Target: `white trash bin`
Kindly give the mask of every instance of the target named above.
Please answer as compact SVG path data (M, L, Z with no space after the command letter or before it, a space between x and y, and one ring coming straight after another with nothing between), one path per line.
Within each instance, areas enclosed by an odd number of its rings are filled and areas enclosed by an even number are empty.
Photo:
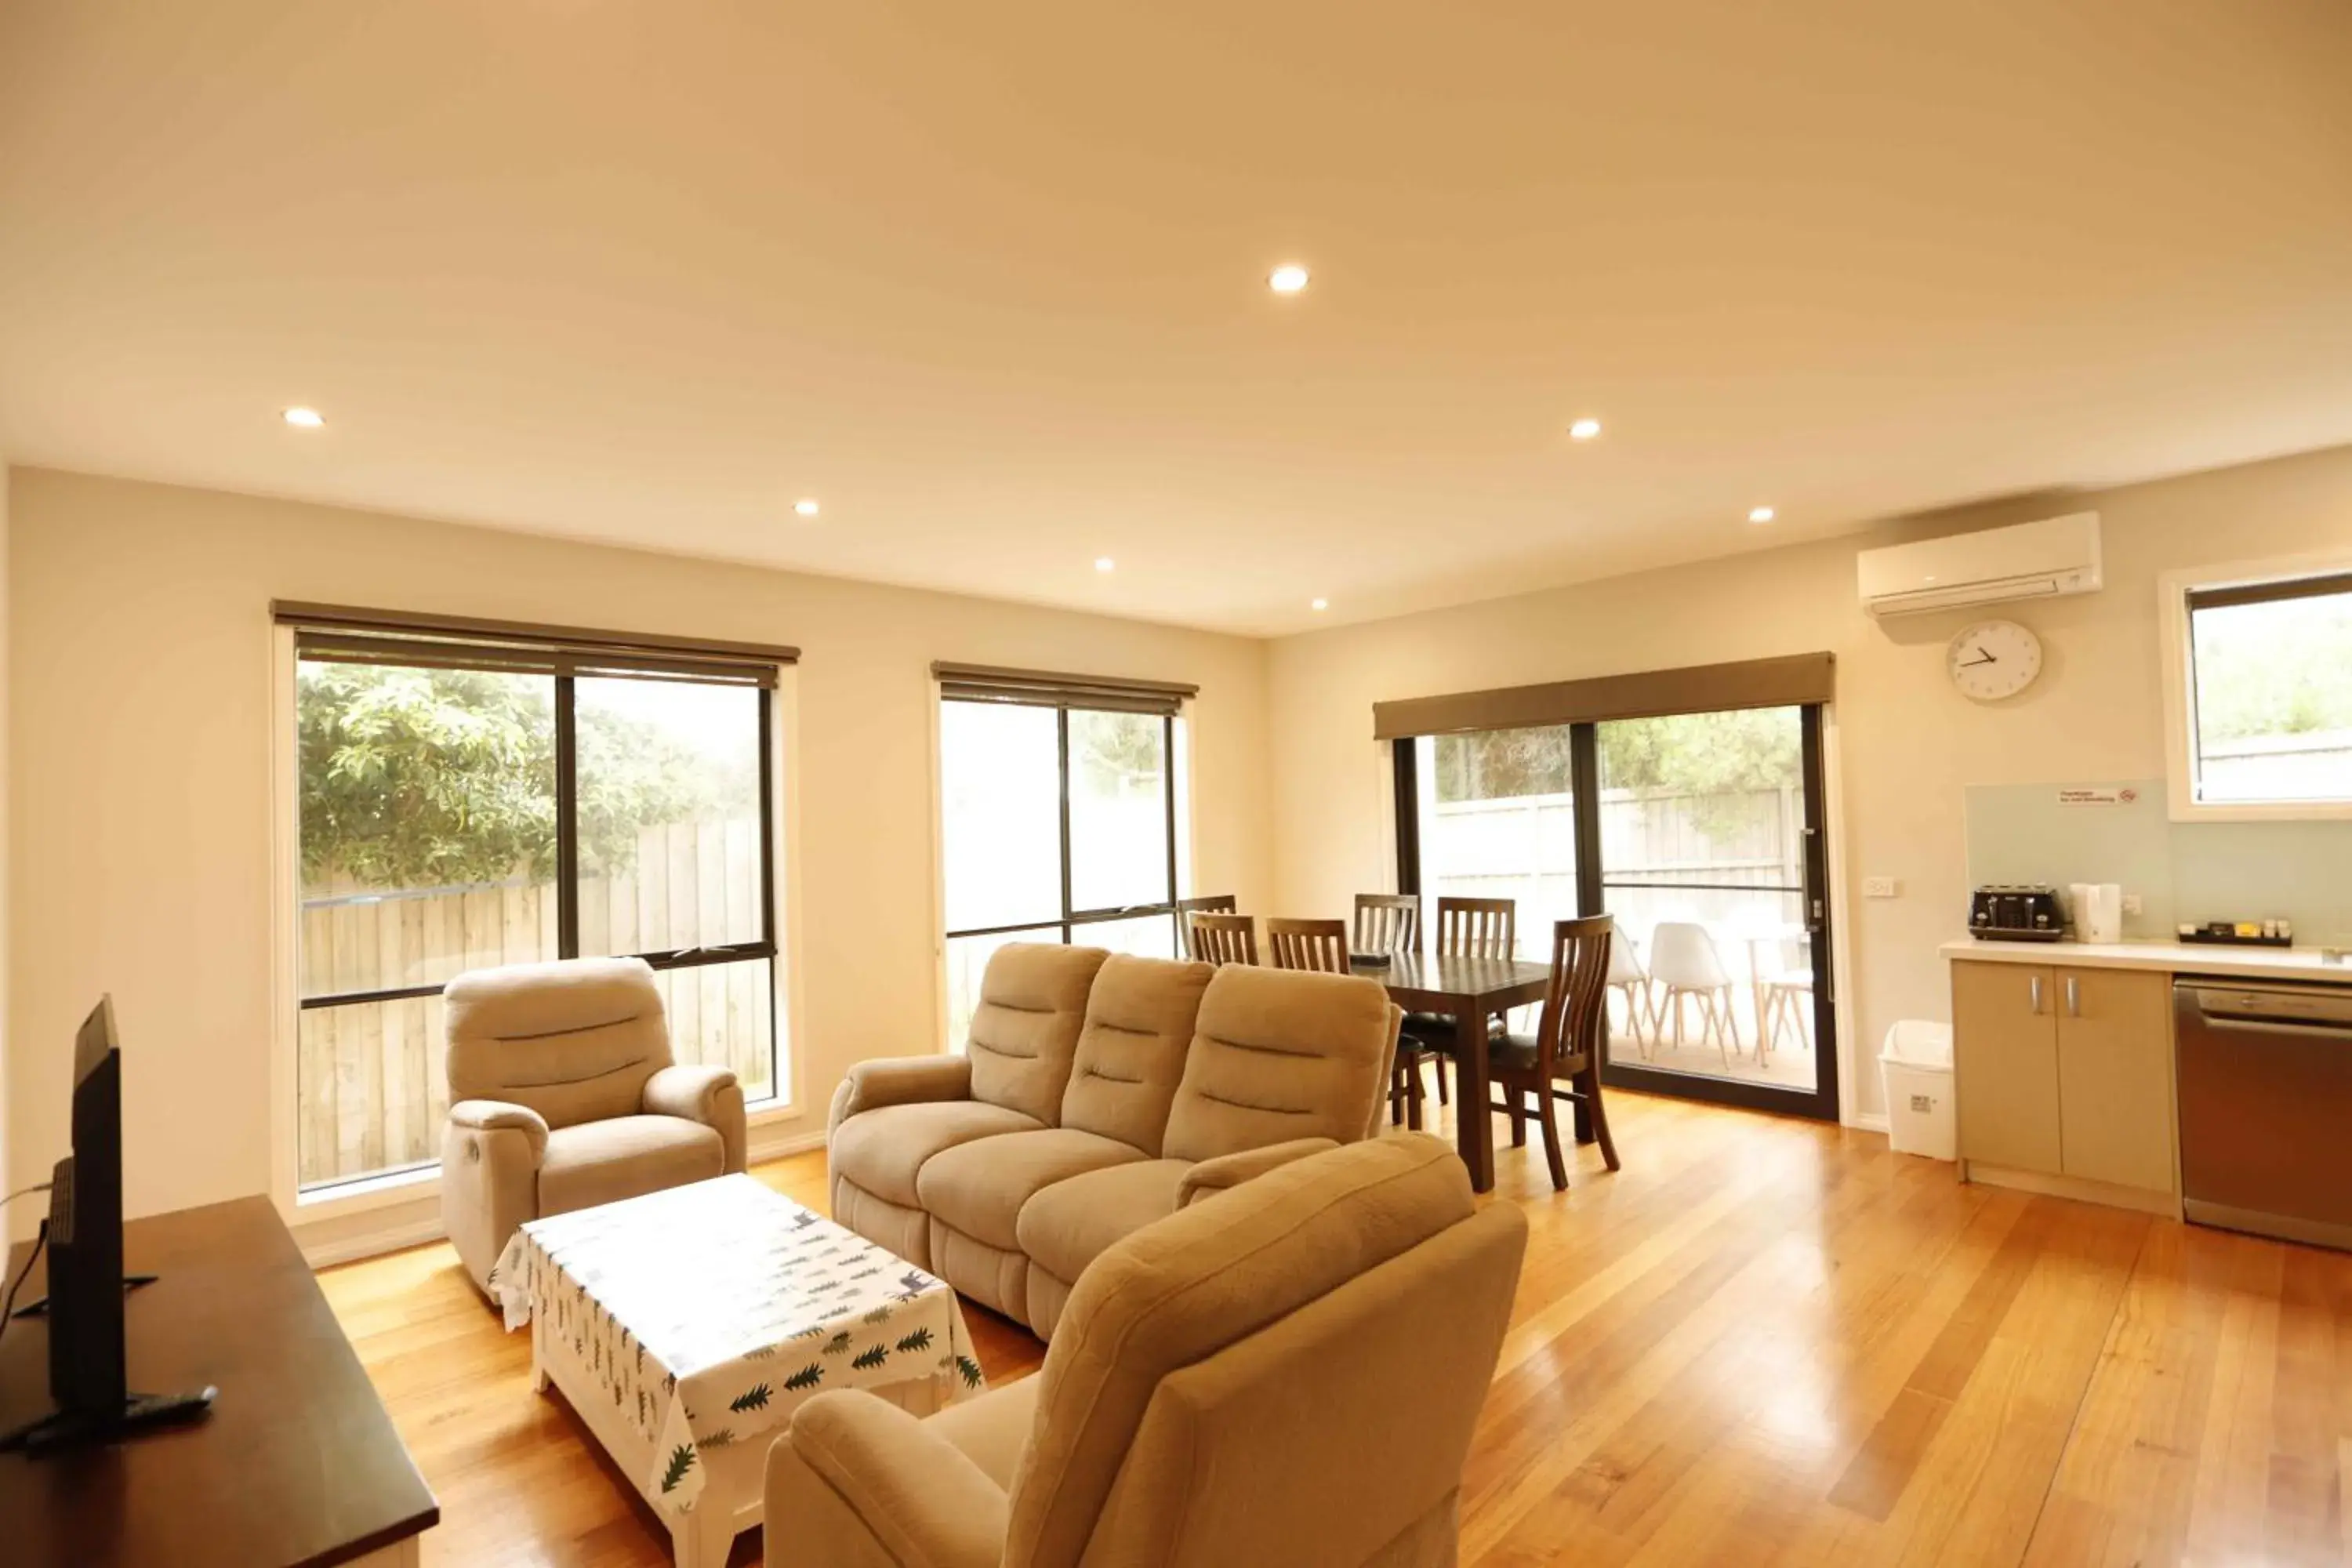
M1953 1100L1953 1037L1950 1025L1923 1020L1898 1020L1888 1032L1880 1058L1893 1151L1945 1161L1957 1159L1955 1107Z

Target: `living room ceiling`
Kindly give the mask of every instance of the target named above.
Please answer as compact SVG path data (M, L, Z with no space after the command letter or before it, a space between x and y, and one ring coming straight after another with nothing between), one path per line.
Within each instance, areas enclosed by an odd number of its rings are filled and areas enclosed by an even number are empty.
M648 4L642 0L353 5L19 0L0 11L0 449L12 460L299 498L1265 634L1753 549L1994 494L2115 483L2352 440L2352 6L2340 0L2004 0L1962 7L1685 0L1591 4ZM1297 295L1266 287L1285 261L1312 269Z

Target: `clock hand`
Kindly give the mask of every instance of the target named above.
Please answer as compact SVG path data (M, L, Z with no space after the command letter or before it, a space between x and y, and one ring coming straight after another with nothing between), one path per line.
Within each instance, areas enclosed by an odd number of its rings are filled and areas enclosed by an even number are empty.
M1962 662L1958 668L1972 668L1978 666L1997 663L1996 658L1985 650L1979 649L1978 658Z

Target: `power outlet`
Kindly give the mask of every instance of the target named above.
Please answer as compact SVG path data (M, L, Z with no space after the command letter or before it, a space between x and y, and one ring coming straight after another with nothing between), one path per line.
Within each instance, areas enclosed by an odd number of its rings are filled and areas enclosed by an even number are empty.
M1864 879L1863 889L1865 898L1875 899L1893 899L1899 896L1900 884L1896 879L1889 877L1868 877Z

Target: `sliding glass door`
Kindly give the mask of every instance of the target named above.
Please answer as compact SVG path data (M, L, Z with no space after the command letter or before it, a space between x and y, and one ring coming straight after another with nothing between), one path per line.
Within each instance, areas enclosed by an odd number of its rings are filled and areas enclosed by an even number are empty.
M1690 1098L1833 1119L1838 1112L1822 789L1822 709L1800 704L1412 738L1397 742L1402 885L1424 896L1504 896L1517 900L1519 956L1546 961L1551 921L1575 913L1615 916L1622 944L1612 972L1605 1079L1613 1083Z

